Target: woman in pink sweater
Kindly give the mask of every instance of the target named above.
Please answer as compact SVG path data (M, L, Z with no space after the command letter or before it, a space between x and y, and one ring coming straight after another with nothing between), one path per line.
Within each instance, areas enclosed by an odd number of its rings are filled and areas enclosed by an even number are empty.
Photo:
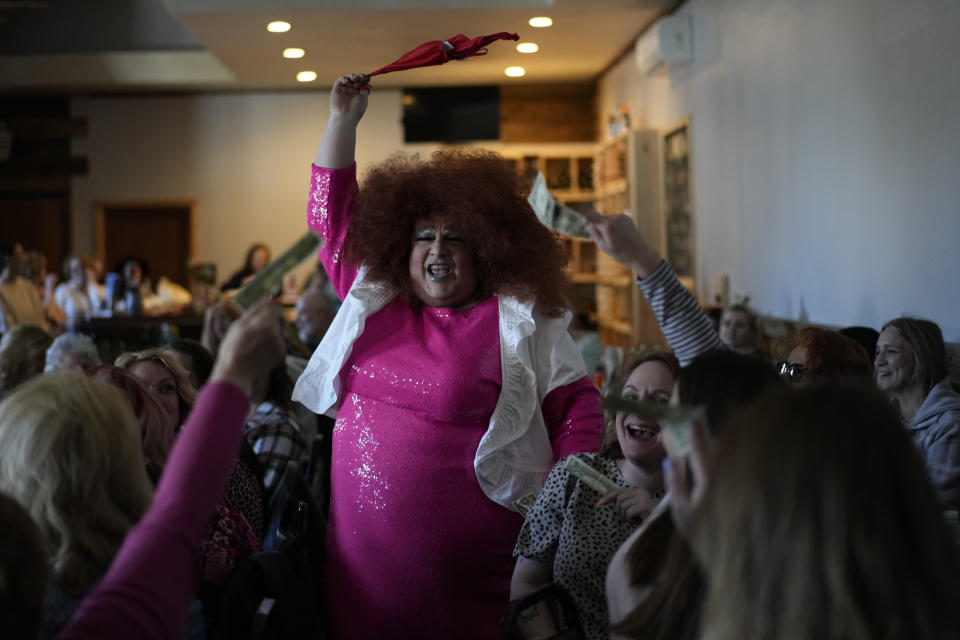
M540 225L526 203L521 179L500 157L488 152L437 152L429 161L397 155L369 172L362 188L357 189L354 151L357 126L368 104L369 77L350 76L339 79L331 92L331 114L313 168L307 223L325 239L320 257L343 305L294 390L294 398L318 413L336 416L326 561L327 604L334 638L491 638L499 634L499 619L508 603L513 547L523 520L512 507L515 499L538 492L554 461L568 454L598 449L602 428L601 400L567 331L570 315L564 307L564 257L552 234Z

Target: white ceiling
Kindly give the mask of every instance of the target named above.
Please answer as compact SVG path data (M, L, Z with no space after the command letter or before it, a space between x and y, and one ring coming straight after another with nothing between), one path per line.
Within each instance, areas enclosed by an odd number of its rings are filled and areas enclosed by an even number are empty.
M0 0L0 92L87 92L272 90L328 87L342 73L373 71L425 41L445 39L461 32L470 38L503 31L519 33L521 42L534 41L541 47L537 54L519 54L510 40L493 42L487 55L439 66L393 73L374 79L380 87L556 83L592 80L618 58L654 19L679 2L672 0L237 0ZM278 18L292 23L293 28L285 34L268 33L265 24ZM534 15L550 15L555 25L545 29L531 28L526 21ZM298 60L285 60L280 54L285 47L303 47L307 56ZM503 76L505 66L524 65L528 75L517 80ZM297 83L297 71L316 70L317 81L307 84Z

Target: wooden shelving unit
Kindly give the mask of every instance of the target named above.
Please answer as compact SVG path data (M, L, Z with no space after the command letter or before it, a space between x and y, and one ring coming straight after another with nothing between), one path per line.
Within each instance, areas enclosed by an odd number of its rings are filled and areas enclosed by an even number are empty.
M631 131L598 146L595 169L596 177L595 193L597 210L606 215L616 215L629 212L640 230L655 246L662 246L658 161L659 135L653 131ZM604 344L622 346L627 348L642 345L665 345L665 340L652 311L635 283L634 274L627 268L601 252L596 258L596 321Z

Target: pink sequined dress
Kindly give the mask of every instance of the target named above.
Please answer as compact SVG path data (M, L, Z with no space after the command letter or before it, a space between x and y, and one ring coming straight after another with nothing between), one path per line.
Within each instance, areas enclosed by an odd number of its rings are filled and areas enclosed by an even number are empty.
M502 389L497 297L492 297L467 310L411 306L397 297L369 317L340 372L341 398L333 440L330 515L326 544L326 595L332 638L499 638L499 620L509 600L509 584L514 564L512 553L523 519L485 496L474 471L474 458ZM355 166L334 171L314 167L311 208L324 214L311 216L311 225L326 239L320 256L341 299L346 294L358 270L340 259L355 188ZM601 426L598 397L587 378L549 393L543 407L556 457L597 448ZM570 429L579 420L590 428Z

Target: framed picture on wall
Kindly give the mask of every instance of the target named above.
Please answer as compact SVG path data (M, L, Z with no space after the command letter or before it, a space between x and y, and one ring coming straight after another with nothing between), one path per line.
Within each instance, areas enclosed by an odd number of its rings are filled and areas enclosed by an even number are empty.
M663 163L664 225L666 258L681 279L688 288L692 286L694 275L694 231L691 193L692 189L689 130L690 120L686 119L667 129L663 137Z

